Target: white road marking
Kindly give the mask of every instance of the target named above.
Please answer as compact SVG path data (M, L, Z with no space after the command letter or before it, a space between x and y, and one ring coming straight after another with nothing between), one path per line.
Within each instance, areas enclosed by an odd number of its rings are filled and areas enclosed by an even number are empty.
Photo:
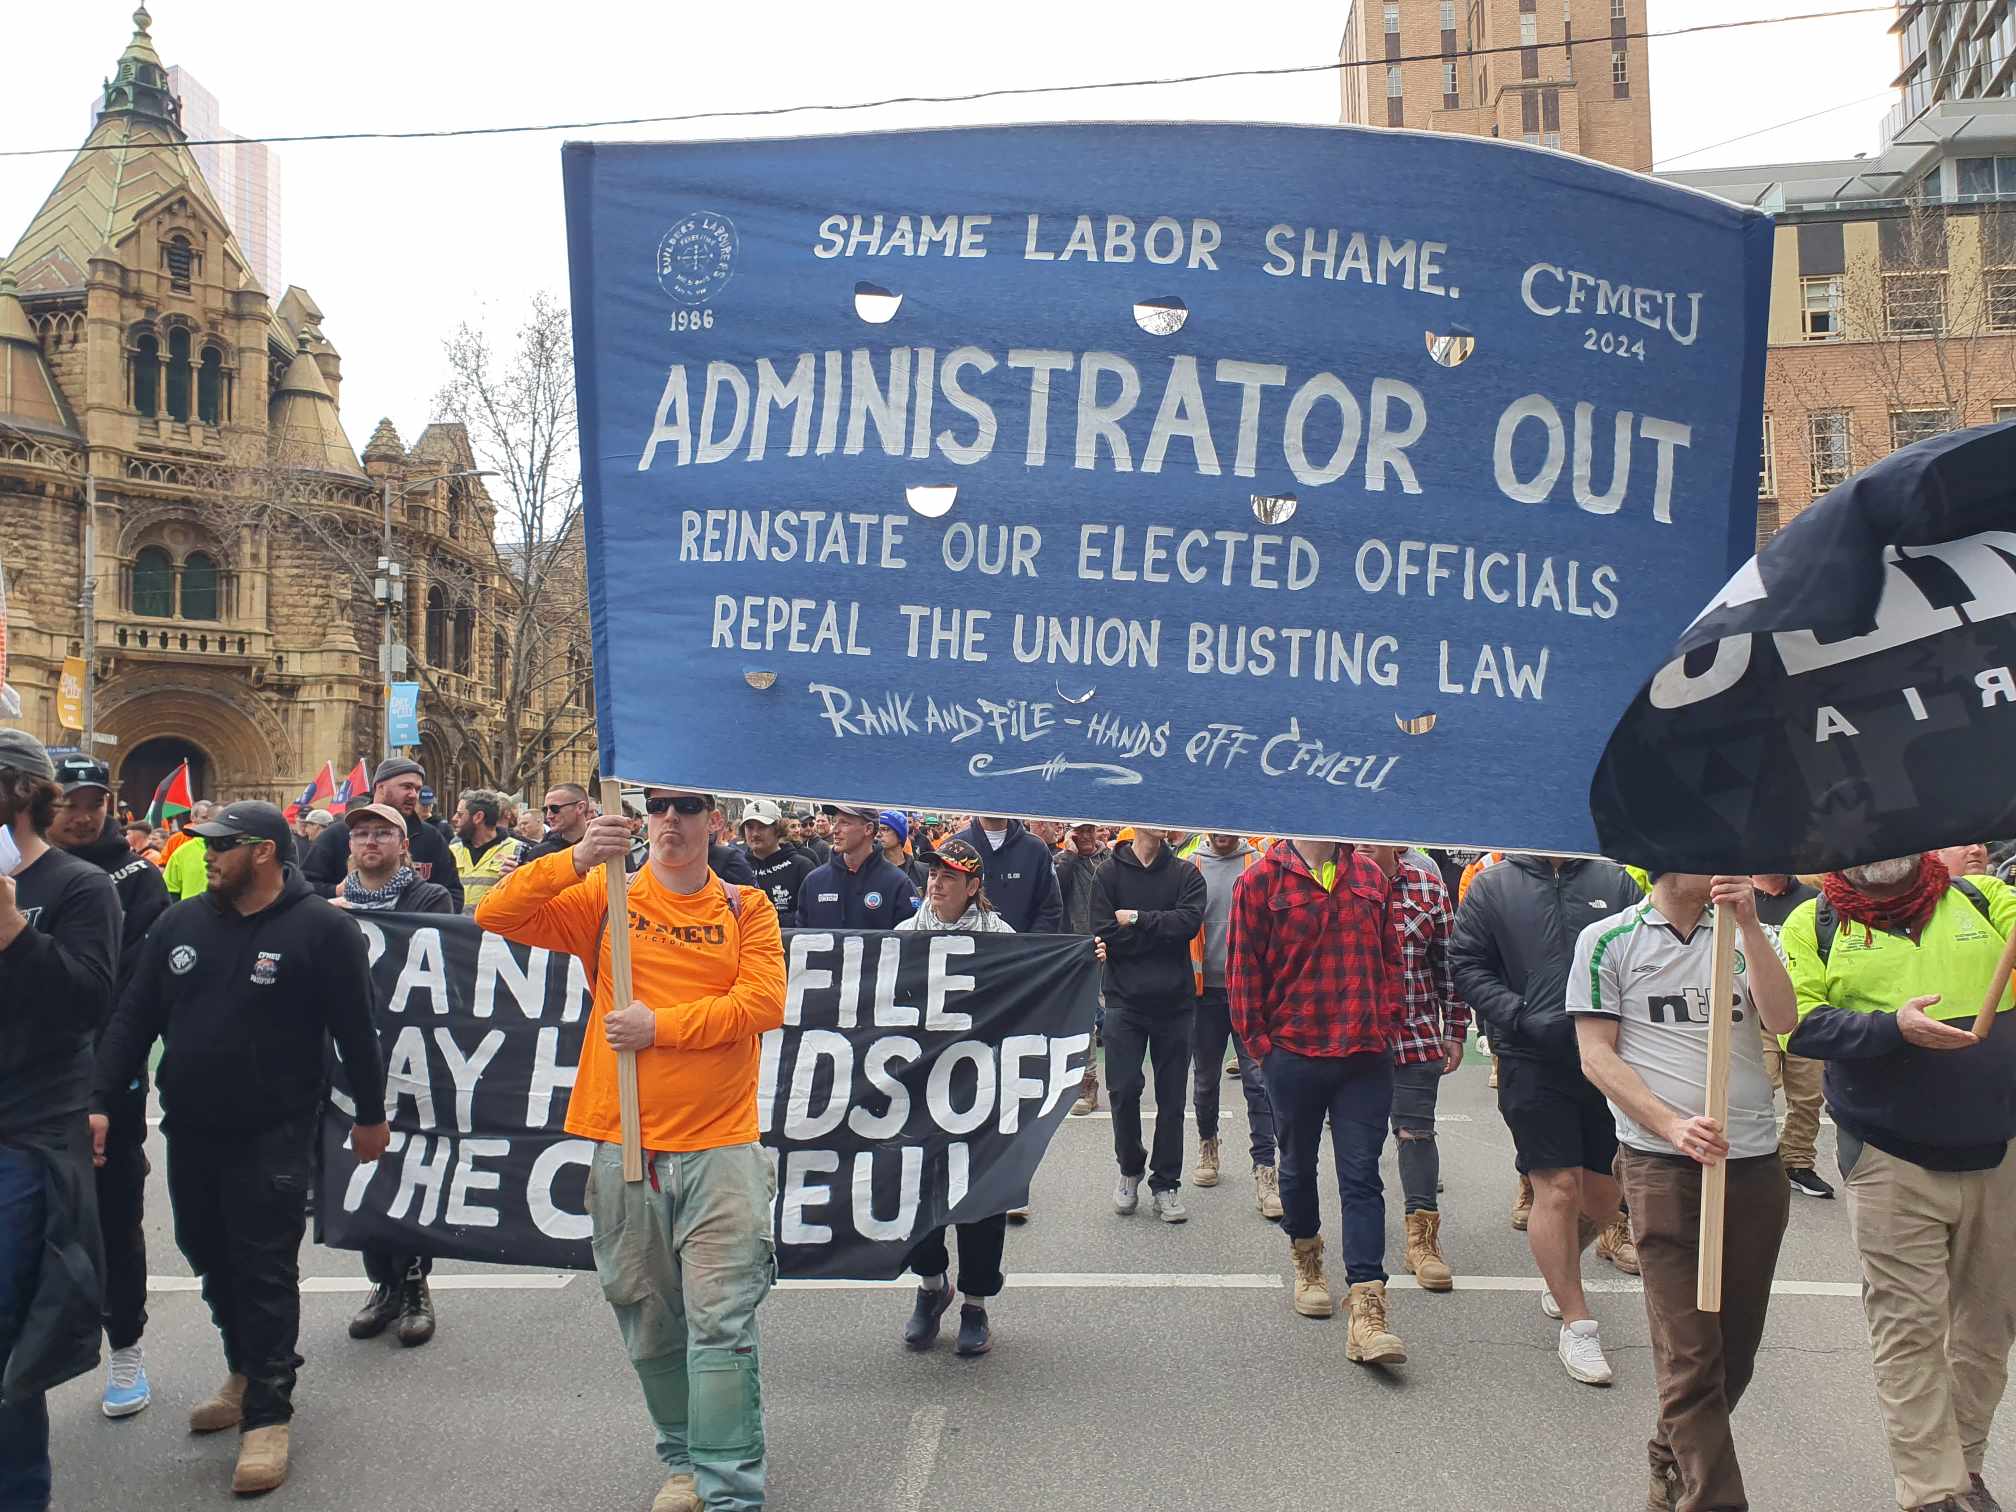
M1536 1294L1545 1290L1545 1282L1537 1276L1478 1276L1460 1275L1455 1278L1454 1290L1462 1291L1529 1293ZM1778 1296L1860 1298L1862 1291L1861 1283L1787 1280L1774 1282L1771 1294ZM1584 1291L1596 1294L1642 1294L1643 1284L1638 1279L1593 1279L1584 1280ZM1388 1280L1388 1290L1419 1289L1416 1279L1410 1275L1395 1275Z
M555 1291L565 1288L575 1279L572 1274L529 1273L468 1274L436 1274L429 1277L430 1289L437 1291L482 1291L486 1290ZM373 1284L366 1276L302 1277L300 1288L304 1294L364 1293L371 1290ZM194 1293L200 1291L200 1279L189 1276L149 1276L148 1284L149 1293Z
M901 1472L890 1499L890 1512L921 1512L935 1464L947 1418L947 1410L942 1406L927 1406L917 1409L911 1416L908 1441Z
M1017 1271L1010 1275L1010 1284L1017 1289L1200 1289L1237 1290L1278 1289L1285 1283L1278 1274L1154 1273L1026 1273ZM814 1278L782 1279L778 1283L779 1290L834 1291L911 1290L918 1284L913 1276L889 1280L865 1280Z

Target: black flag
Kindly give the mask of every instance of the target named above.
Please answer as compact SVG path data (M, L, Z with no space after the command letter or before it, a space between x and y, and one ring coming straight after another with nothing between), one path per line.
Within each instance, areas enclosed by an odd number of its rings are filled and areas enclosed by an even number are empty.
M1591 811L1605 854L1658 871L1808 873L2016 833L2016 578L2016 424L1963 430L1909 446L1847 481L1785 527L1729 583L1677 643L1673 658L1636 698L1613 732L1591 787Z

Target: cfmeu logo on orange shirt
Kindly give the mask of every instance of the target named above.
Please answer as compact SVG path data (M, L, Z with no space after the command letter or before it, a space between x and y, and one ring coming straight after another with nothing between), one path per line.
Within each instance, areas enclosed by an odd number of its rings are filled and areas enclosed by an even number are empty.
M690 945L723 945L726 941L725 927L719 924L699 925L674 925L650 919L631 910L629 914L630 928L633 935Z

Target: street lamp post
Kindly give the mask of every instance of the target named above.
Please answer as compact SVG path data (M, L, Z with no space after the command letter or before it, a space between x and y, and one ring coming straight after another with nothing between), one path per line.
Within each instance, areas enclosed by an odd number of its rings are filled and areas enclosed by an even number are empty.
M388 760L396 754L392 736L392 684L405 669L405 647L395 644L394 625L399 609L405 604L405 583L401 566L394 557L393 532L393 501L442 481L498 475L493 470L467 469L417 480L395 491L390 475L385 479L382 490L382 545L373 580L374 598L381 611L381 635L379 665L383 701L382 756Z

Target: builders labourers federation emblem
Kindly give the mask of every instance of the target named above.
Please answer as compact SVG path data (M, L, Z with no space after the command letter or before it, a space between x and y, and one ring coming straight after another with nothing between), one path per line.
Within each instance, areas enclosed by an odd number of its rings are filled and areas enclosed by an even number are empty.
M699 306L712 298L731 277L739 242L731 219L716 212L695 212L676 222L661 240L657 253L657 277L662 288L676 303Z

